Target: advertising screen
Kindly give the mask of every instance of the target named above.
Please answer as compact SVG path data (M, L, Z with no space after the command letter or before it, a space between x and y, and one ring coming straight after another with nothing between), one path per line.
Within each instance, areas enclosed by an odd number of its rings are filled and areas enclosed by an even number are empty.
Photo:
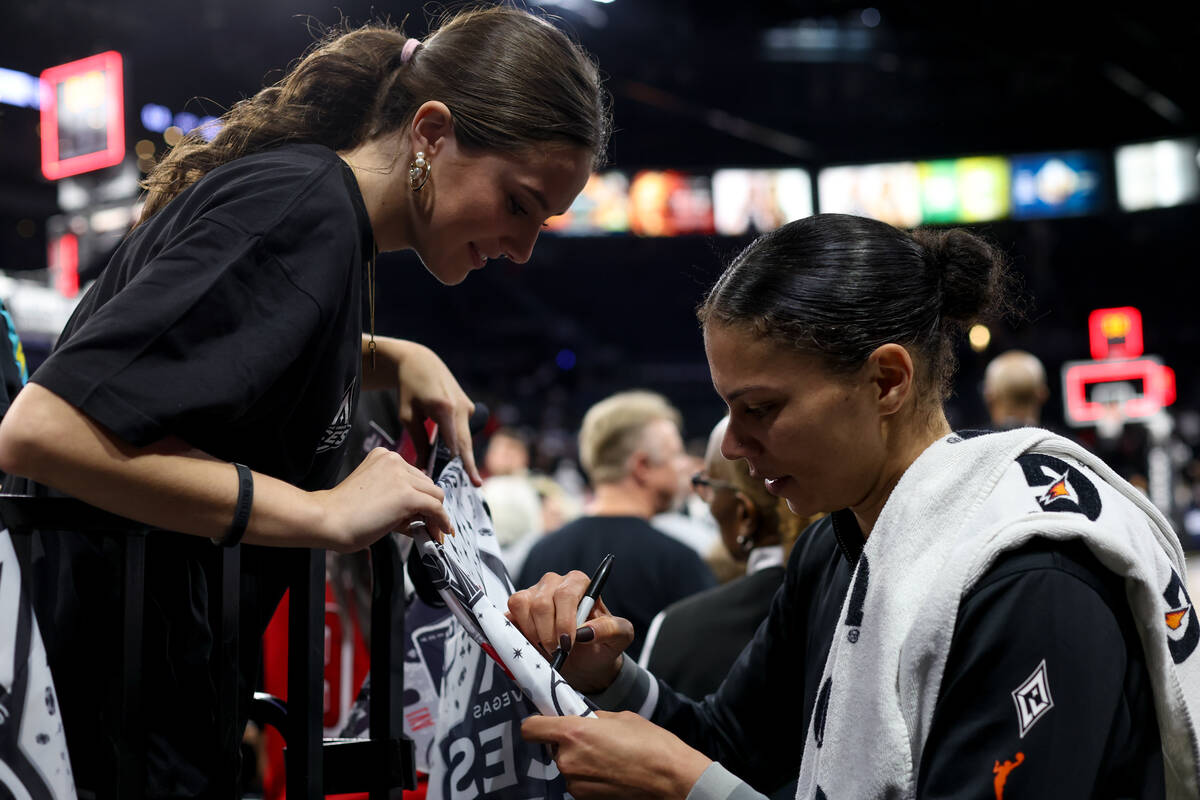
M121 162L125 155L122 58L118 52L110 51L48 69L42 73L41 133L42 171L46 178L53 180L114 165Z
M1123 146L1116 149L1116 173L1118 202L1123 210L1132 211L1173 206L1200 199L1200 164L1197 159L1200 154L1200 139L1176 139Z
M871 217L899 227L910 228L922 223L920 183L917 164L911 161L899 163L834 167L822 170L818 176L818 201L821 213L840 213Z
M949 223L987 221L1005 217L1009 212L1009 165L1005 158L989 156L921 162L918 166L920 185L922 223Z
M629 232L629 178L620 172L593 173L582 191L565 214L549 218L546 223L547 229L563 235L601 235Z
M693 234L710 234L715 233L710 179L706 176L692 175L677 171L643 171L634 175L629 192L629 221L632 232L641 236L671 236Z
M1103 210L1102 171L1101 155L1086 151L1020 155L1012 158L1012 216L1017 219L1025 219L1084 215Z
M761 233L773 230L788 222L812 215L813 210L811 178L806 170L798 169L724 169L715 171L712 181L713 204L716 232L723 235L742 235L748 233Z

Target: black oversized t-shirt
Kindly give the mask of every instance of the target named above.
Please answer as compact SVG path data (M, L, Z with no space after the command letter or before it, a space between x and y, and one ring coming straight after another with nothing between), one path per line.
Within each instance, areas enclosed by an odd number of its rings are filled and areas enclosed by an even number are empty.
M326 488L337 472L360 371L362 263L373 249L369 221L351 171L335 153L319 145L291 145L238 159L213 171L132 232L70 318L56 350L30 379L53 391L128 442L140 447L171 434L221 459L242 462L259 471L309 489Z
M78 306L52 355L32 377L131 444L141 446L172 435L218 458L236 462L308 489L324 488L335 482L350 424L360 374L364 261L375 252L369 221L352 172L334 152L319 145L290 145L242 158L213 170L130 234ZM147 536L145 621L141 686L146 708L146 797L200 797L209 794L211 776L232 766L216 746L217 666L213 661L210 588L216 549L203 538L162 532ZM121 571L111 543L90 534L46 533L37 538L33 563L35 603L61 703L76 780L85 788L108 786L116 757L115 724L104 712L107 655L119 645ZM261 630L284 590L278 549L242 547L240 683L243 693L254 686Z

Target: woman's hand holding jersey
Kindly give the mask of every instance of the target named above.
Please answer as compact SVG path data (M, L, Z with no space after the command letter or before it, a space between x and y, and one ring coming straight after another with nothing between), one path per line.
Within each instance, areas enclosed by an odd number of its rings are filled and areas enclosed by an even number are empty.
M107 511L160 528L218 539L228 533L238 495L238 478L234 467L175 438L167 437L143 448L130 445L50 390L32 381L18 394L0 426L0 469L45 484ZM393 453L377 449L342 484L323 492L309 492L261 473L254 473L253 505L243 542L260 545L318 547L347 551L365 547L391 530L406 532L409 522L424 521L435 537L450 530L449 518L441 505L443 494L429 478Z
M556 745L556 762L573 797L583 800L590 798L685 798L700 776L712 762L672 734L632 712L611 713L600 711L595 719L572 716L565 717L529 716L522 724L522 736L528 740Z
M469 421L475 407L442 360L428 348L413 342L383 337L375 337L375 365L372 366L368 338L364 335L363 340L363 389L399 389L397 398L400 417L417 449L419 465L425 463L429 454L429 439L424 427L425 418L431 419L438 424L443 440L454 454L461 456L467 473L476 487L483 484L474 460Z
M613 616L599 597L585 625L593 630L593 638L589 642L576 641L576 613L591 579L584 573L575 569L564 576L549 572L534 586L511 595L508 602L509 617L523 634L548 657L566 641L570 653L559 673L580 692L595 693L607 688L619 673L624 651L633 640L634 631L631 623L625 618Z
M435 540L440 540L442 534L452 534L450 519L443 506L444 494L431 479L395 452L384 448L375 448L352 473L334 488L315 493L324 509L322 541L312 545L344 552L351 552L365 548L391 531L406 533L411 522L423 522Z

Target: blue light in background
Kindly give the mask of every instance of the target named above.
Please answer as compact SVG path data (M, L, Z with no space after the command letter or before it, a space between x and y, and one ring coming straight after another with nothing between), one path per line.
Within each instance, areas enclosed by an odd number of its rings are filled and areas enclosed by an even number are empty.
M222 123L217 117L211 116L206 116L199 119L198 126L198 133L207 141L212 141L222 128Z
M148 130L161 133L172 124L172 113L167 107L151 103L143 106L141 110L140 118L143 126Z
M182 130L185 134L189 133L199 125L199 118L195 114L184 111L174 114L174 125Z
M15 70L0 68L0 103L36 109L40 108L40 78Z
M1012 175L1011 186L1013 204L1012 215L1014 219L1026 219L1069 216L1096 213L1102 209L1104 199L1102 191L1102 155L1091 151L1064 151L1064 152L1018 155L1011 158Z
M571 349L561 349L555 357L555 362L558 367L564 371L568 371L574 368L577 361L576 355Z

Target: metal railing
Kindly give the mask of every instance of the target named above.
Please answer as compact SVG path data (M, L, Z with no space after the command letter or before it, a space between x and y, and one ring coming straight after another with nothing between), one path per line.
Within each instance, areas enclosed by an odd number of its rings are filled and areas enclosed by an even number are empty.
M258 694L245 710L256 721L276 727L286 741L286 777L289 799L317 800L327 793L369 792L371 800L385 800L393 788L416 788L412 741L402 734L400 719L393 709L393 698L403 697L402 672L391 670L392 637L404 638L403 615L393 621L392 597L402 564L396 549L386 537L371 547L373 584L370 656L372 679L369 738L360 740L326 740L322 739L324 645L325 550L278 549L278 561L287 578L289 595L288 702ZM110 666L117 678L107 682L106 713L116 726L117 758L107 785L94 787L100 796L136 800L144 798L146 703L142 693L146 536L179 536L104 512L75 499L0 495L0 518L10 531L25 581L33 580L30 564L33 533L75 532L114 537L121 553L121 606L119 655ZM217 746L227 768L213 770L212 797L241 797L237 765L242 736L242 701L238 688L241 547L212 549L216 567L210 573L209 597L218 598L210 609L218 706L216 713Z

